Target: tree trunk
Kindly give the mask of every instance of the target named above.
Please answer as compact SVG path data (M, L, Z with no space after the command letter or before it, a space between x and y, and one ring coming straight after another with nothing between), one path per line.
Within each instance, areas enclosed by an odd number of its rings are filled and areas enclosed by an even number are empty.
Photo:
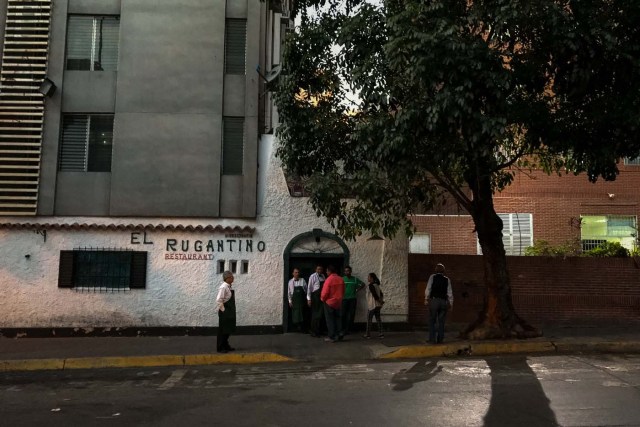
M479 318L473 323L460 335L464 338L477 340L484 339L527 338L541 336L542 332L529 325L516 314L512 301L509 275L506 261L506 255L502 238L502 221L495 211L493 203L493 194L490 179L477 179L469 183L473 193L472 210L471 214L475 224L478 237L483 254L484 274L484 280L487 291L483 309L479 314Z

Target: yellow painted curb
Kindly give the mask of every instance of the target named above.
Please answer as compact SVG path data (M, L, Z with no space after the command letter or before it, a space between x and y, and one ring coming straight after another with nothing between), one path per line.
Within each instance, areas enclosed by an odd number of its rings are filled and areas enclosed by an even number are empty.
M21 371L52 370L62 370L64 366L64 359L32 359L28 360L0 360L0 372Z
M457 345L450 344L428 345L403 346L392 352L381 355L377 358L382 359L411 358L438 357L468 354L470 346L462 343Z
M591 353L595 352L600 353L640 353L640 342L631 341L627 342L601 342L593 341L591 342L557 342L556 345L558 352L564 353L579 352L586 352Z
M556 348L551 342L545 341L516 341L514 342L498 342L476 343L471 344L471 348L470 355L484 355L499 354L522 353L556 352Z
M556 348L553 343L544 341L530 342L518 341L516 342L482 342L474 343L466 342L455 344L422 345L408 346L403 346L394 351L379 356L378 359L415 358L436 357L465 356L519 353L529 353L556 352Z
M65 360L64 369L85 369L108 368L150 367L157 366L172 366L185 364L183 355L161 355L159 356L144 356L122 357L106 357L84 358L71 358Z
M293 362L296 360L274 353L262 352L264 353L243 353L221 354L212 354L186 355L184 358L184 365L199 365L222 364L245 364L262 363L285 362Z

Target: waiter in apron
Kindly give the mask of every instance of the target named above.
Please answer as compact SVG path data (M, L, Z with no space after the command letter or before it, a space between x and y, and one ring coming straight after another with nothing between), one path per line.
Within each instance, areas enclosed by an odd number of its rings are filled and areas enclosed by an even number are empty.
M223 282L220 286L217 298L217 307L219 322L217 341L217 351L220 353L227 353L236 349L229 345L229 338L232 333L235 333L236 323L236 311L234 291L232 285L234 278L233 274L229 271L223 272Z
M304 278L299 278L300 274L299 269L294 268L293 273L293 278L288 283L288 300L291 311L291 315L293 326L302 333L304 325L306 304L307 284Z

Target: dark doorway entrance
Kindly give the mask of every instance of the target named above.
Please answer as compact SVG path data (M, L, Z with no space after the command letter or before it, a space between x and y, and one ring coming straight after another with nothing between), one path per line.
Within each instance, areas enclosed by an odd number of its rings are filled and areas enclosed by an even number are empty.
M291 254L289 261L289 272L287 278L287 285L292 276L293 269L297 267L300 271L300 276L308 283L310 275L314 273L317 265L323 266L326 273L327 266L332 265L341 273L344 266L344 258L342 255L336 256L326 255L328 256L309 256L306 254ZM294 331L291 319L291 309L288 305L288 298L287 289L285 289L286 309L284 332ZM308 331L310 315L310 308L305 317L305 322L304 329Z
M301 234L292 239L284 251L283 316L283 329L285 333L294 330L291 321L291 310L288 303L288 282L291 278L293 269L297 267L300 271L300 276L308 282L309 276L314 272L317 265L322 265L325 269L329 265L333 265L340 273L349 261L349 250L342 240L334 234L328 233L316 228L313 231Z

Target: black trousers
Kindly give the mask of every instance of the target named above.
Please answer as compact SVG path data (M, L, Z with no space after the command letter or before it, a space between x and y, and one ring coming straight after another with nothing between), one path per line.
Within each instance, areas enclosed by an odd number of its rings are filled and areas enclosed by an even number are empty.
M230 348L229 341L230 334L225 334L222 332L222 328L218 328L217 341L217 351L227 350Z

